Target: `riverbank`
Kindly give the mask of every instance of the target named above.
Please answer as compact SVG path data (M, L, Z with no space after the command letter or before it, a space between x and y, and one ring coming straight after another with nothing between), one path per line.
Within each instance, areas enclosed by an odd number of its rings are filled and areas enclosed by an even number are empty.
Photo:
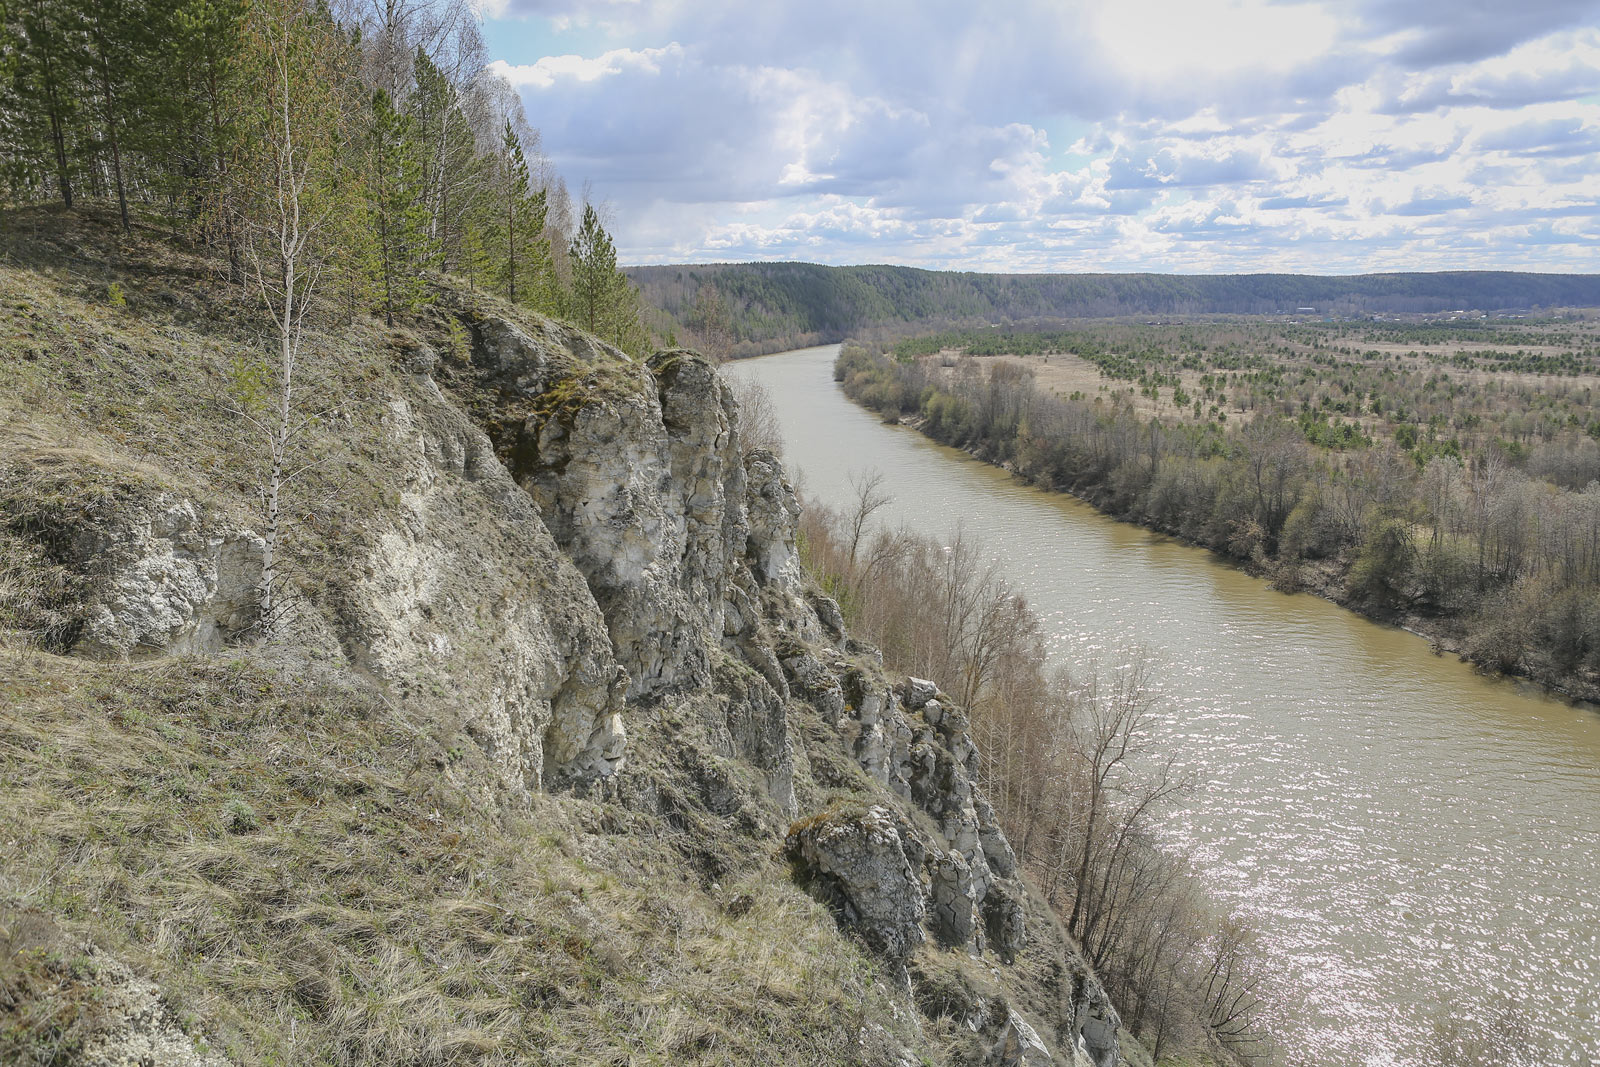
M919 360L893 360L846 343L833 371L849 400L1013 474L1030 485L1071 495L1109 516L1196 545L1288 592L1309 591L1374 621L1411 630L1486 673L1524 679L1570 702L1600 702L1600 588L1594 585L1589 512L1600 496L1558 490L1492 464L1482 468L1445 458L1422 467L1386 448L1328 454L1310 447L1293 425L1266 418L1225 430L1219 423L1164 423L1142 417L1125 403L1044 395L1017 369L970 362L957 369Z
M1377 624L1394 627L1426 639L1434 655L1452 655L1485 675L1513 678L1529 682L1554 696L1600 710L1600 681L1591 670L1586 676L1541 672L1525 664L1498 666L1481 661L1473 656L1460 620L1387 609L1363 601L1350 594L1349 577L1356 560L1348 555L1332 559L1287 561L1263 557L1240 558L1187 536L1181 531L1138 520L1111 507L1104 494L1078 492L1069 486L1040 483L1018 470L1014 464L988 456L979 447L969 446L960 449L975 459L997 467L1031 487L1072 496L1117 521L1159 533L1208 552L1217 560L1252 576L1266 579L1273 589L1286 595L1305 593L1322 598ZM925 431L926 419L915 417L898 419L895 423L935 439Z

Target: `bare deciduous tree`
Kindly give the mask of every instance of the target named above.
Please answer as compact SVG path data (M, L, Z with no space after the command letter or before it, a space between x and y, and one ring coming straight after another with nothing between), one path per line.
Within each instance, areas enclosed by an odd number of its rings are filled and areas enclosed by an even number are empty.
M771 395L762 384L753 379L732 379L730 386L738 407L737 427L742 445L746 450L759 448L770 451L781 458L784 445L782 431Z
M853 495L850 511L846 519L849 536L849 563L854 568L863 536L873 515L891 503L893 498L882 489L885 477L881 471L871 469L850 474L849 481Z

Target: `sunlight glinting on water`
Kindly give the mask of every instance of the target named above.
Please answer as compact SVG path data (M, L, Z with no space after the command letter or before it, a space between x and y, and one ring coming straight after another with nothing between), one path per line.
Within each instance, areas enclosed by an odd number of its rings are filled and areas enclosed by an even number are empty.
M1071 499L1032 490L992 468L877 419L847 402L831 379L832 346L728 365L724 374L762 381L774 400L787 444L786 461L811 499L841 507L851 474L876 467L895 497L889 522L948 537L957 523L983 541L1044 622L1053 658L1070 666L1144 645L1156 655L1166 702L1159 727L1161 744L1200 785L1163 825L1169 847L1192 855L1218 902L1247 914L1260 927L1275 980L1270 1016L1283 1044L1317 1064L1380 1067L1412 1063L1436 1018L1486 1005L1519 1007L1550 1064L1582 1064L1600 1052L1600 713L1554 702L1511 682L1481 678L1453 659L1431 656L1421 638L1375 625L1311 596L1286 596L1196 550L1109 520Z

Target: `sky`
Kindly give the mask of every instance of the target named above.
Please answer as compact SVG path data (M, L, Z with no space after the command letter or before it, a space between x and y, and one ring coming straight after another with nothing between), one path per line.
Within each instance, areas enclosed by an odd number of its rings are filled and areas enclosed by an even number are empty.
M807 0L481 0L493 66L517 88L546 153L569 184L601 203L626 264L778 260L1017 272L1131 271L1201 273L1488 269L1600 272L1600 0L1116 0Z

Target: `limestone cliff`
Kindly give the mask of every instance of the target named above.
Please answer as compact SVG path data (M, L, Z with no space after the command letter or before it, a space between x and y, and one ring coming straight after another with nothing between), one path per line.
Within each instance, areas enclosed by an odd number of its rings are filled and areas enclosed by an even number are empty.
M848 640L838 607L809 582L796 553L797 500L776 458L741 447L735 401L710 364L692 352L664 351L642 365L570 327L446 293L440 320L390 346L366 379L368 423L329 424L350 454L339 523L306 513L307 573L269 635L251 607L262 559L249 496L200 473L138 460L105 443L90 451L15 416L8 432L0 521L31 564L58 574L44 647L86 663L166 664L175 656L244 656L297 677L335 675L339 684L369 689L405 722L458 721L486 774L459 776L452 787L495 818L567 819L619 873L631 862L607 835L662 842L689 867L692 889L736 920L757 905L723 889L776 863L877 962L890 1009L856 1020L857 1047L816 1062L1119 1063L1116 1015L1046 910L1033 901L977 779L978 759L965 718L933 681L888 677L873 651ZM683 1045L683 1061L717 1061L715 1039ZM372 490L358 509L348 501L363 478ZM434 757L447 777L460 749ZM313 1008L334 992L294 994ZM427 1062L469 1062L472 1056L442 1053ZM230 815L231 833L261 816ZM445 328L468 342L451 349Z

